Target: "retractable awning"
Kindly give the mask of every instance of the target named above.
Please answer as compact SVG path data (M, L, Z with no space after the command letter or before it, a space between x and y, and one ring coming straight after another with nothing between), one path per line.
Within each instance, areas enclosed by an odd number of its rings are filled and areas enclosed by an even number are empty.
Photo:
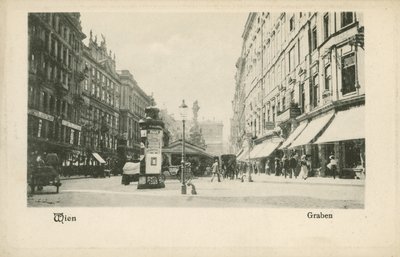
M262 143L255 145L251 151L250 154L250 159L252 159L257 158L254 156L257 156L258 152L260 152L261 151L263 147L263 143Z
M247 161L248 159L248 149L249 148L245 147L242 152L238 155L237 160L240 161Z
M315 143L320 144L331 142L348 140L359 139L365 138L365 106L356 107L343 111L338 112L329 126L317 140Z
M279 148L280 149L284 149L290 146L292 143L299 135L305 128L307 126L307 122L303 122L295 129L283 143Z
M255 159L260 158L267 157L272 154L275 149L277 149L282 142L283 141L279 138L272 138L274 139L267 140L260 144L260 149L256 152L254 156L251 156L251 158Z
M293 142L288 148L292 148L294 147L308 144L323 130L333 117L334 113L332 112L333 113L326 114L320 117L315 118L309 122L307 126Z
M97 153L92 153L92 154L98 162L102 164L106 163L102 157Z

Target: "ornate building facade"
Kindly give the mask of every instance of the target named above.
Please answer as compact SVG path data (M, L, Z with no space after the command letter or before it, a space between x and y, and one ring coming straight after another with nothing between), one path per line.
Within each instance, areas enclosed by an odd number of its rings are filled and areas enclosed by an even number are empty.
M81 123L83 126L83 144L86 148L88 155L94 152L98 153L104 158L111 158L116 156L116 152L119 129L120 83L119 78L116 72L115 55L113 57L111 51L107 52L106 40L103 36L102 41L98 44L96 35L94 39L91 31L88 46L85 46L83 55L86 74L86 77L81 86L83 100L83 104L81 110Z
M84 78L84 73L82 69L82 55L83 47L82 40L86 37L82 30L79 13L28 13L28 20L28 127L28 151L31 153L35 151L40 152L56 152L64 163L71 160L82 152L81 144L82 130L80 123L81 114L79 109L81 104L80 91L80 84Z
M318 139L332 122L337 123L334 119L348 109L358 108L362 114L365 101L364 64L364 28L362 14L351 12L324 12L266 13L249 13L243 35L243 49L237 69L237 82L233 106L234 111L231 143L238 149L243 141L243 121L252 135L254 146L249 158L262 161L275 152L279 157L284 152L296 150L300 154L310 154L312 158L313 168L325 167L329 155L334 154L339 160L339 168L343 168L363 164L363 153L364 138L362 132L346 138L337 137L334 141L326 141L318 143ZM356 123L337 131L338 135L353 126L363 131L364 125ZM276 146L266 151L268 144ZM244 108L244 118L239 115ZM285 141L283 145L279 147L279 141ZM281 150L277 154L276 149Z
M121 90L120 94L121 100L120 112L121 116L120 127L119 129L122 136L122 141L125 146L126 143L126 154L131 157L138 157L140 152L140 134L139 121L145 118L145 108L151 106L155 105L153 97L148 95L141 89L131 73L127 70L117 71L121 82Z

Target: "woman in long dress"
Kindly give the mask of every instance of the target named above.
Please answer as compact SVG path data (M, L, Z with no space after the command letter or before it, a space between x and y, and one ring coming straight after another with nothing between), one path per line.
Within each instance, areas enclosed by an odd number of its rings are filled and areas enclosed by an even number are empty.
M307 179L308 175L308 169L306 155L303 155L301 158L300 164L301 164L300 177L304 179L304 180Z

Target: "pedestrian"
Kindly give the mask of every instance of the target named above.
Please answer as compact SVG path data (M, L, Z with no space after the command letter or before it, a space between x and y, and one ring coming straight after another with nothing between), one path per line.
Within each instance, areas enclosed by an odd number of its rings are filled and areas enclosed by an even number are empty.
M300 162L301 168L300 172L301 178L303 178L305 181L308 177L308 166L307 159L306 155L302 155Z
M275 176L280 176L281 172L281 162L279 158L277 156L275 159Z
M270 171L270 167L271 163L270 165L270 159L268 158L265 163L265 173L269 175L270 175L271 169Z
M296 172L297 163L296 154L294 153L293 152L289 161L290 177L291 179L293 174L296 180L297 178L297 170Z
M334 155L332 155L328 158L330 159L329 165L328 163L327 167L330 171L330 172L335 180L336 176L337 164L337 160L336 160Z
M40 154L38 154L36 158L36 165L39 167L41 167L45 165L44 157Z
M216 174L218 178L218 182L221 182L220 178L220 174L219 169L218 161L216 158L215 161L213 165L212 166L212 170L213 174L211 180L212 183L215 176Z
M286 156L286 154L284 154L282 160L282 166L283 170L282 170L284 174L285 180L289 172L289 160Z

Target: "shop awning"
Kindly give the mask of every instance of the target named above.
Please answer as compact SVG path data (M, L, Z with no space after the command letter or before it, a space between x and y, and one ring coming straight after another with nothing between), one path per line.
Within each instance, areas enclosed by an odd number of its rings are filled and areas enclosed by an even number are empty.
M304 129L307 125L307 122L303 122L295 129L283 143L279 148L280 149L284 149L291 145L292 143L299 135Z
M324 128L332 118L334 114L333 111L332 113L326 114L320 117L315 118L309 122L307 126L293 142L288 148L292 148L298 146L309 144Z
M98 162L102 164L106 163L102 157L97 153L92 153L92 154Z
M248 148L247 147L243 148L243 151L238 155L237 160L240 161L247 161L248 159Z
M365 106L356 107L343 111L338 112L335 116L332 122L322 135L317 139L316 144L328 143L329 142L349 140L365 138Z
M250 159L252 159L257 158L254 156L257 156L258 152L260 152L263 148L264 147L263 143L262 143L255 145L251 151L250 154Z
M277 149L282 142L283 141L279 138L273 138L275 139L268 140L259 145L261 146L261 148L260 150L256 152L254 156L251 156L252 159L267 157L272 154L275 149Z

